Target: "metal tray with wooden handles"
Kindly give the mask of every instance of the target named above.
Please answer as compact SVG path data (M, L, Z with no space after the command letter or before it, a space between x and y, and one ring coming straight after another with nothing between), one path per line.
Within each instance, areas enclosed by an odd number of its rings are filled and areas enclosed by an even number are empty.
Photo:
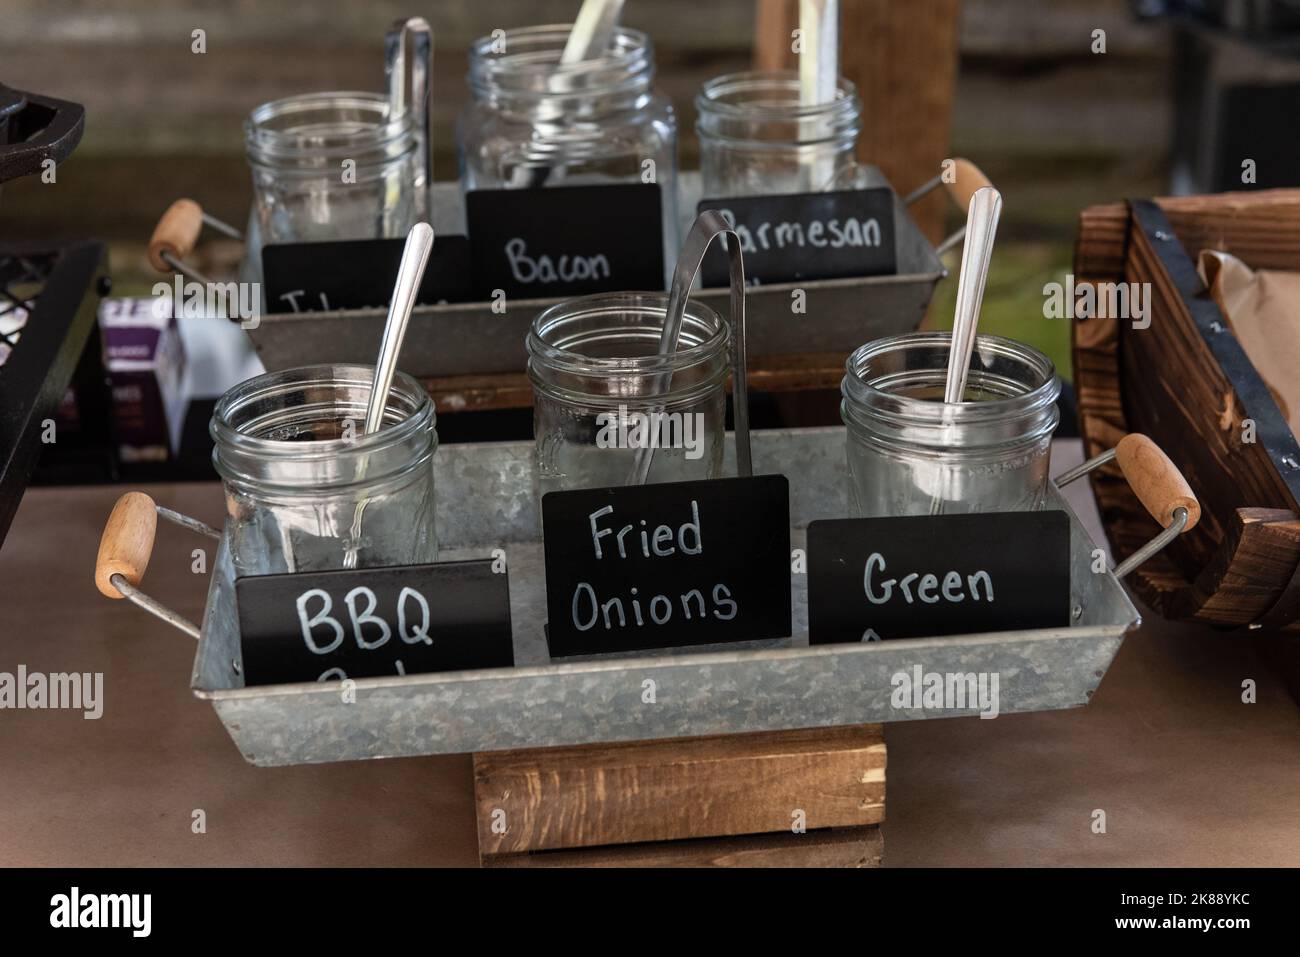
M196 697L210 701L246 760L266 766L846 725L924 718L931 713L891 706L892 675L916 667L939 673L999 672L1001 713L1082 707L1094 692L1128 631L1141 620L1118 579L1197 521L1200 507L1186 482L1160 450L1142 436L1130 435L1115 449L1061 476L1049 489L1049 505L1070 515L1071 624L1067 627L836 645L808 645L806 576L792 575L794 636L781 640L552 662L542 631L546 616L543 557L531 473L532 443L443 445L435 457L441 559L485 557L496 547L507 550L516 666L510 668L357 679L350 704L334 682L244 687L231 560L221 541L201 627L187 621L140 591L158 514L221 540L221 532L155 505L140 493L125 494L110 516L100 547L96 584L108 597L126 597L199 640L190 684ZM809 521L845 515L846 471L843 428L753 432L755 474L787 471L790 479L792 546L803 547ZM1057 489L1115 457L1144 503L1165 529L1118 569L1097 571L1094 544ZM645 680L656 682L655 704L642 702Z
M937 246L931 245L907 211L912 204L943 184L959 209L966 211L970 194L989 181L973 163L958 158L947 183L940 174L905 197L894 196L897 274L753 286L747 291L750 359L817 353L847 354L867 340L915 330L924 316L937 282L948 274L939 255L962 242L964 225ZM509 299L503 312L494 312L489 302L421 306L414 311L403 351L403 370L418 378L522 372L526 367L525 338L533 316L559 299ZM371 361L386 314L383 308L316 312L264 314L255 328L246 330L268 371L320 363ZM174 269L202 283L208 279L186 264L205 223L238 238L239 232L205 214L197 202L183 198L167 208L149 243L150 262L163 273ZM458 183L436 183L430 192L433 224L437 232L464 233L462 196ZM699 173L682 173L678 208L686 212L682 235L687 233L701 194ZM724 310L728 291L723 287L697 291L695 297ZM791 292L797 288L806 292L806 313L795 315L791 309ZM865 185L890 187L886 178L873 167L866 167ZM260 264L244 263L243 276L260 275Z

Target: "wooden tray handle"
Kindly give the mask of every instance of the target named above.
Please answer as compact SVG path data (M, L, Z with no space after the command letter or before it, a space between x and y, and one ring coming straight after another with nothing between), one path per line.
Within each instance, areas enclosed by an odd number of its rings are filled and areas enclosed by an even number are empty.
M159 219L148 244L148 257L151 264L158 272L171 273L172 267L161 257L165 252L177 259L184 259L193 249L198 239L203 223L201 206L191 199L181 198L172 203Z
M95 571L95 582L101 593L110 598L119 599L125 597L111 582L112 575L120 574L132 585L139 586L151 557L157 524L157 513L154 501L147 494L132 491L124 494L117 501L108 519L100 542Z
M1188 518L1184 531L1189 530L1199 522L1201 510L1198 500L1180 470L1149 437L1136 433L1129 433L1116 445L1116 459L1129 485L1150 514L1166 529L1173 521L1175 510L1180 507L1187 508Z
M964 212L969 208L971 198L978 189L993 185L987 176L970 160L958 157L954 161L955 181L944 184L957 207Z

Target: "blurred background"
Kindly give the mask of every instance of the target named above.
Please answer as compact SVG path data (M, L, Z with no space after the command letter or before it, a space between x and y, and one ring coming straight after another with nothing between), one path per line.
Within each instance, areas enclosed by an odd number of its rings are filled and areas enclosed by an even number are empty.
M865 103L860 157L881 167L901 194L934 176L944 157L965 156L977 163L1004 194L1004 209L980 329L1028 341L1047 352L1069 380L1069 321L1043 318L1043 287L1069 272L1077 214L1087 205L1154 195L1296 184L1300 73L1300 7L1284 0L1167 3L1084 0L842 0L842 58ZM466 47L495 28L573 20L579 0L320 0L308 4L255 0L112 0L5 0L0 39L0 82L86 105L85 137L52 186L30 176L6 185L0 204L0 239L47 241L93 236L107 244L114 296L146 295L157 278L145 259L146 242L161 212L176 198L190 195L217 216L242 227L252 196L240 125L251 109L268 100L316 90L383 88L383 35L391 20L423 15L434 28L433 133L435 179L456 178L452 123L466 100ZM682 168L698 165L692 98L705 78L780 58L780 43L755 41L766 30L780 39L793 0L628 0L622 22L650 33L656 46L658 85L677 106ZM208 232L195 264L210 275L232 273L240 247ZM916 218L934 240L960 223L961 216L937 193L925 200ZM939 328L950 322L959 249L945 258L954 275L939 284L927 321ZM1242 183L1241 157L1257 159L1257 181ZM834 407L834 396L821 396L808 413L814 420ZM206 32L206 53L190 51L195 28Z

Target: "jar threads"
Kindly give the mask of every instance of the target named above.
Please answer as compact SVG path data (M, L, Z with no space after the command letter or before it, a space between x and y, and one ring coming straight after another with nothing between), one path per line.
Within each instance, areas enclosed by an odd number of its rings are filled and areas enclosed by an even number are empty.
M225 487L228 514L227 532L237 574L312 571L342 567L358 504L366 502L358 562L360 567L434 561L437 549L434 519L433 457L438 444L434 404L417 382L401 372L395 374L382 429L365 435L364 422L374 369L357 365L319 365L260 375L233 387L217 403L209 429L214 441L213 461Z
M1046 500L1051 436L1060 418L1056 403L1062 385L1049 358L1029 345L996 336L977 336L967 388L967 401L955 405L942 402L951 333L923 332L880 339L859 348L848 359L842 385L841 416L847 427L850 507L854 516L930 515L937 505L945 513L1040 509Z
M813 192L856 187L858 178L854 152L861 123L861 103L853 83L841 77L835 99L823 104L801 105L799 75L794 71L752 71L719 76L704 83L695 99L704 198L716 198Z
M657 293L619 293L582 297L551 306L535 317L526 342L529 374L534 390L534 429L539 495L551 490L626 485L639 449L634 445L602 443L601 429L632 416L660 413L676 418L636 421L681 430L682 447L657 447L648 481L661 482L720 477L724 447L729 324L712 308L694 299L686 304L678 351L668 356L657 354L669 296ZM662 382L670 375L666 391Z

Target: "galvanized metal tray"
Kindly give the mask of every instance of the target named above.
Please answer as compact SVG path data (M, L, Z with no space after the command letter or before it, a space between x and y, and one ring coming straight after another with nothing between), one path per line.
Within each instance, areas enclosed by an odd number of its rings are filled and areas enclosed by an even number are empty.
M749 357L792 355L809 352L809 325L815 325L817 351L849 353L864 341L914 330L920 324L937 282L947 274L938 254L962 240L961 230L933 248L907 211L909 205L941 182L937 178L907 198L894 197L897 273L892 275L753 286L746 291ZM414 310L402 352L402 370L421 378L457 375L520 372L526 368L525 340L532 317L558 299L508 299L504 313L495 313L487 302L425 306ZM373 362L374 343L380 340L386 311L382 308L263 315L257 327L247 330L261 360L269 371L320 363ZM430 191L435 231L464 233L462 196L457 183L437 183ZM679 207L685 214L682 235L687 235L700 195L699 173L687 171L680 176ZM723 287L697 291L694 297L725 311L728 289ZM791 314L791 291L797 287L806 291L806 314ZM864 185L890 187L876 168L866 168Z
M805 576L793 574L794 635L787 639L552 663L542 630L546 615L538 505L533 492L532 443L445 445L435 455L439 530L443 558L486 557L497 547L507 551L516 665L511 668L356 679L354 702L333 682L244 687L231 566L224 540L220 546L201 629L185 623L116 574L111 581L124 595L199 637L191 682L196 697L210 701L246 760L266 766L899 721L935 716L935 712L893 707L893 675L916 668L941 674L998 673L1000 713L1046 710L1086 705L1138 615L1113 571L1094 572L1093 542L1053 485L1049 506L1070 513L1072 621L1069 627L810 647L807 638L807 598ZM843 428L754 432L752 438L755 474L783 472L790 478L793 547L803 547L808 522L845 514L846 471ZM1142 561L1183 529L1186 511L1135 560ZM1105 455L1061 477L1067 482L1106 459ZM943 716L978 713L974 701L969 709L942 711ZM194 527L199 524L158 508L160 514ZM654 681L654 703L646 702L646 681Z

